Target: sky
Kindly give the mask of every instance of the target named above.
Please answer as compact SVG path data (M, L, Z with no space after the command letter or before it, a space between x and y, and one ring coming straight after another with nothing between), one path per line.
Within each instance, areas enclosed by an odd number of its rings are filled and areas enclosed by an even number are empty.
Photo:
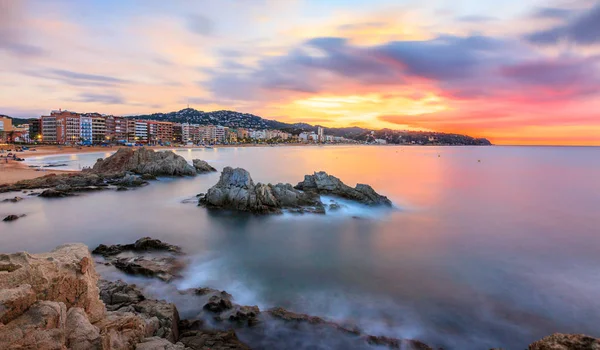
M452 132L487 138L496 144L600 145L600 1L578 0L453 0L217 0L0 0L0 113L16 117L38 117L56 109L124 115L177 111L188 106L205 111L229 109L287 122L304 122L334 127L348 126Z

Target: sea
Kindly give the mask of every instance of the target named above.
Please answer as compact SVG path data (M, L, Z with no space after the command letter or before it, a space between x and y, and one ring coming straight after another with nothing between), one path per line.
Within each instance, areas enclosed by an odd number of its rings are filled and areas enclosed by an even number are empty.
M12 223L0 223L0 252L43 252L68 242L83 242L92 249L100 244L130 243L145 235L181 246L191 261L182 278L165 287L163 282L128 276L101 266L97 267L104 277L138 283L152 296L176 302L183 317L193 317L193 309L175 290L207 286L228 291L241 305L258 305L262 310L275 306L336 321L355 324L367 334L417 339L437 348L452 349L525 349L529 343L556 332L600 335L600 147L506 147L352 146L257 147L182 149L173 150L190 161L196 158L206 160L220 171L186 178L162 178L145 187L125 192L106 191L53 200L24 195L20 203L0 203L0 217L10 214L28 215ZM231 212L216 212L197 206L196 194L203 193L218 181L220 172L226 166L248 169L255 182L296 184L315 171L325 171L352 186L358 183L368 184L395 203L393 208L373 208L343 200L341 210L319 214L258 216ZM29 165L60 169L80 170L115 151L107 148L107 152L39 157L26 160ZM305 337L293 347L324 349L335 346L322 343L318 338ZM1 194L0 200L16 194Z

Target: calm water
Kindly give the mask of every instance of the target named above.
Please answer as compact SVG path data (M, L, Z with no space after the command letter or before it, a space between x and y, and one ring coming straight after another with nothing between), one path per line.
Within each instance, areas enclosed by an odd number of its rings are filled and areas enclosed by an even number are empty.
M77 198L46 200L30 197L17 204L0 204L0 216L25 213L27 217L10 224L0 222L0 251L46 251L66 242L83 242L94 248L99 243L128 243L142 236L150 236L183 246L194 260L178 288L208 286L228 290L241 304L256 304L262 308L280 305L296 311L342 320L351 320L371 334L413 338L450 349L524 348L532 341L555 332L574 332L600 336L600 273L600 148L466 147L447 148L350 146L346 147L282 147L179 150L182 157L205 159L220 170L227 165L247 168L256 182L300 182L305 174L322 169L341 178L346 184L367 183L396 203L396 210L382 211L351 205L337 214L263 217L210 213L192 203L181 203L217 183L218 173L186 179L164 179L136 191L91 193ZM31 163L64 163L73 170L93 163L103 153L36 159ZM153 284L146 286L155 294L170 299L176 298Z

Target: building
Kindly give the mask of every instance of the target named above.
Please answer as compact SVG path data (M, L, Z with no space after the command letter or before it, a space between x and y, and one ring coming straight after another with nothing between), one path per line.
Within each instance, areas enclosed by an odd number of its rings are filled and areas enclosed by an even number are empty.
M0 116L0 131L9 132L13 130L12 121L13 120L9 117L5 116Z
M317 134L313 132L310 133L306 132L302 132L299 136L299 138L300 142L309 143L313 143L318 141L318 134Z
M322 142L320 143L325 142L324 133L324 128L320 126L317 129L317 140L315 141Z
M148 135L148 142L152 144L158 143L173 142L173 123L169 122L155 121L151 121L147 121L148 129L147 133Z
M174 123L173 126L173 142L178 143L184 143L183 134L183 125L178 123ZM187 142L187 141L188 140L184 141ZM189 128L188 131L189 133Z
M81 143L85 145L89 145L93 143L93 118L88 116L82 116L78 119L80 119L80 136L79 138Z
M115 142L126 142L128 139L128 122L127 118L118 116L114 116L106 116L105 120L106 134L105 132L106 139Z
M80 114L60 109L52 111L49 116L43 116L40 118L41 128L41 135L42 133L41 141L45 143L62 144L74 144L79 142L81 131L80 118Z
M126 118L127 128L127 142L134 143L136 142L136 119Z
M101 143L107 141L106 134L106 118L98 113L94 113L90 114L86 114L92 118L92 143Z
M244 128L239 128L236 130L237 134L237 139L249 139L250 137L250 133L248 129Z
M146 121L142 120L136 120L134 129L135 131L134 140L135 142L146 143L148 142L148 125Z
M40 119L31 119L29 122L29 136L31 141L41 141L42 138L41 121Z
M41 116L40 120L41 122L41 132L42 134L41 141L45 143L50 143L52 144L57 143L57 135L56 116L52 115L48 116Z

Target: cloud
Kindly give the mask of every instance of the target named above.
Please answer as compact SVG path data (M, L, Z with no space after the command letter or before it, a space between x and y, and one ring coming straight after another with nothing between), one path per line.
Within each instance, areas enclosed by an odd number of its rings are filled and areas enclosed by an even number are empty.
M108 94L86 93L81 93L76 101L80 102L93 103L98 103L110 105L117 104L125 104L126 102L123 97L116 93L114 94Z
M600 2L590 9L582 12L580 15L569 19L565 23L548 29L535 32L525 36L531 42L543 45L548 45L555 44L563 40L583 45L588 45L600 43Z
M496 18L489 16L473 15L469 15L471 16L466 16L458 17L457 20L461 22L472 23L483 23L497 20Z
M25 39L25 35L24 31L27 27L25 19L26 19L25 13L26 1L0 0L0 50L5 51L18 57L32 57L44 55L45 51L42 48L32 45L24 43Z
M23 73L31 76L44 78L53 80L57 80L74 86L85 86L108 87L129 83L129 81L122 79L109 76L84 73L61 69L48 69L50 70L38 71L25 71Z
M187 22L187 28L194 33L203 36L209 36L213 34L215 29L215 25L214 21L207 17L203 15L199 14L188 15Z
M548 7L543 7L536 10L533 15L534 18L545 19L566 19L572 15L574 11L571 9L560 8Z

